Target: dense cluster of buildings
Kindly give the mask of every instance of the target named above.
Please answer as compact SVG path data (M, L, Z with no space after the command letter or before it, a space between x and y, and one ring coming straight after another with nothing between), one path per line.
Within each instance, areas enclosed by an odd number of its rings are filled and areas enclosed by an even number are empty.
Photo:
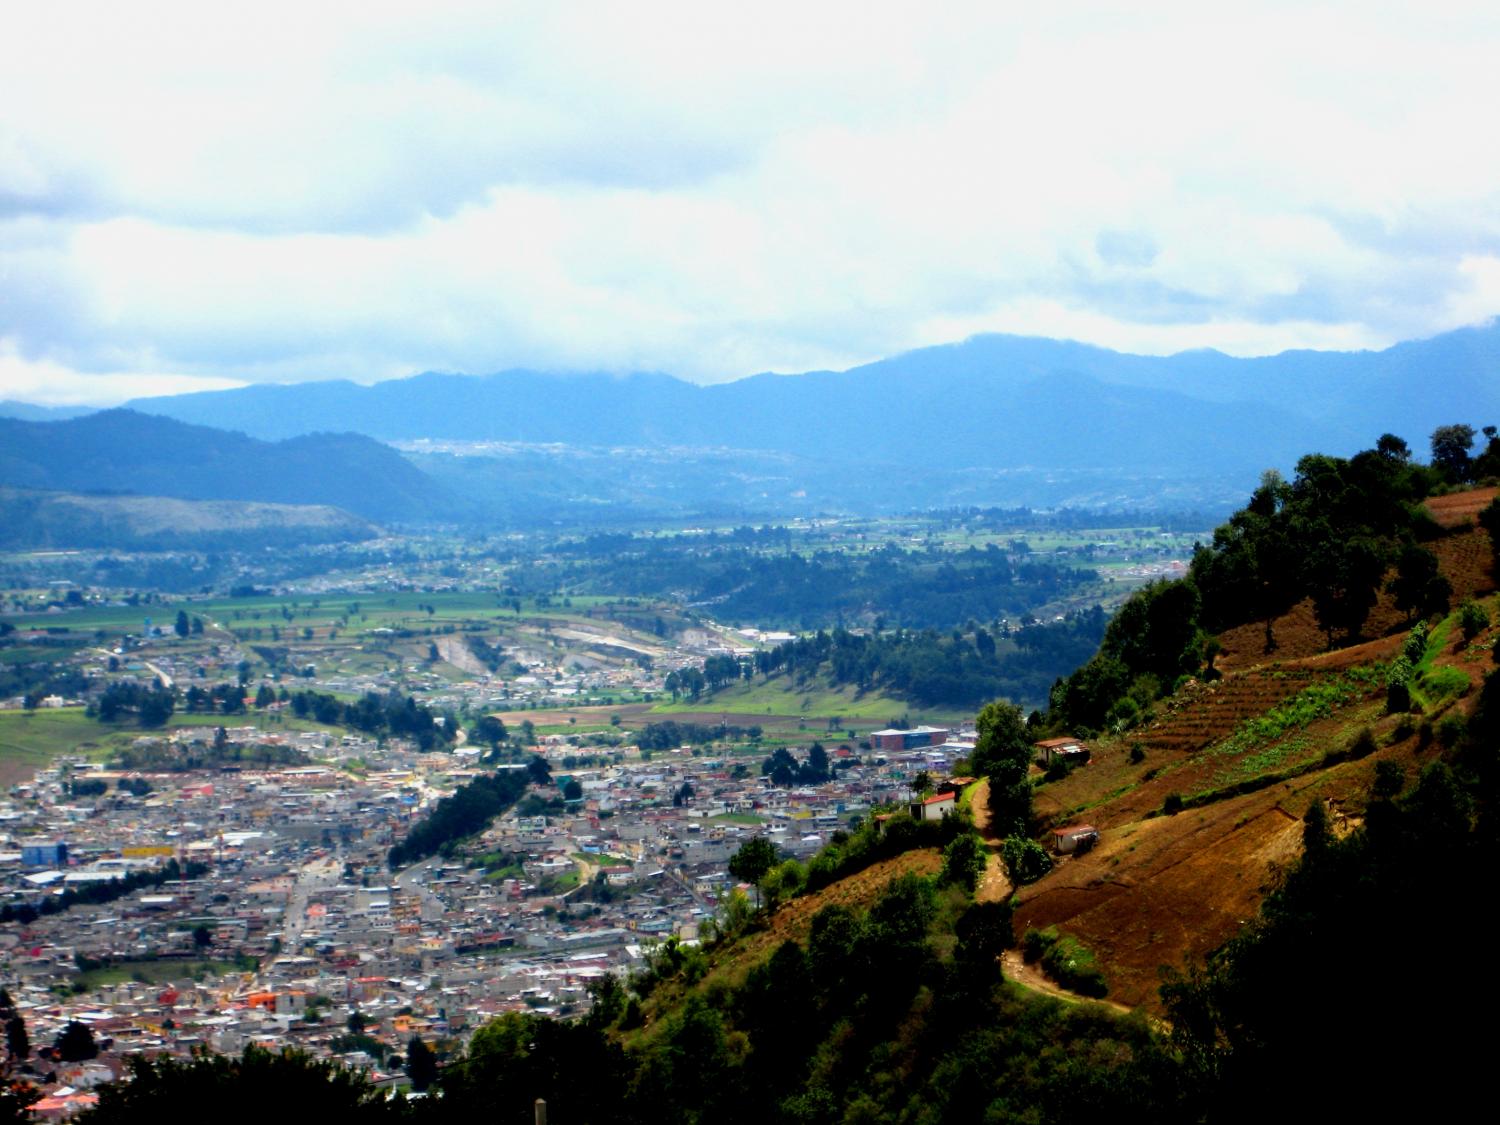
M0 975L42 1053L32 1065L59 1088L80 1090L118 1070L122 1053L295 1045L391 1076L411 1037L457 1040L505 1010L576 1012L588 1004L588 984L603 973L628 971L661 939L696 940L732 885L728 860L754 834L765 834L789 855L806 857L877 806L909 800L918 773L943 774L973 747L961 737L884 751L831 750L830 780L820 785L777 789L754 754L684 747L576 770L577 741L556 735L536 747L554 773L459 853L391 873L384 857L417 818L477 772L471 757L316 732L267 734L253 727L225 729L229 748L276 745L295 759L275 766L217 765L209 769L171 769L172 753L189 754L213 729L185 726L147 739L161 768L120 771L65 759L0 800L0 905L12 920L0 928ZM89 1026L102 1050L87 1072L44 1056L70 1020Z

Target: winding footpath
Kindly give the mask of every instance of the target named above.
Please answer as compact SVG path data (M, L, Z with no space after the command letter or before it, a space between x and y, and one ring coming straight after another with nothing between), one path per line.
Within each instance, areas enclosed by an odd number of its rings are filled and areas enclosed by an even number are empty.
M1016 889L1007 875L1001 852L1004 841L993 832L989 803L989 780L983 779L977 783L970 806L975 826L983 841L986 852L986 867L976 891L976 902L1004 901L1012 896ZM1046 976L1039 966L1026 963L1019 948L1003 953L1001 960L1006 979L1045 995L1072 1002L1101 1004L1124 1014L1132 1013L1132 1009L1112 1001L1087 997L1064 988Z

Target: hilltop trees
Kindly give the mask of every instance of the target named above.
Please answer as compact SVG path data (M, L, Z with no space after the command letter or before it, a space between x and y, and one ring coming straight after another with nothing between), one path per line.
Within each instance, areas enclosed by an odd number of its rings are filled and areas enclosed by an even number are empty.
M1438 427L1431 436L1432 464L1451 482L1458 483L1472 479L1473 464L1470 452L1474 443L1475 429L1467 424L1452 424Z
M1131 597L1110 622L1096 656L1053 689L1051 703L1054 720L1078 729L1098 729L1107 725L1128 725L1157 698L1172 691L1179 677L1197 672L1204 662L1207 637L1199 623L1203 602L1197 586L1190 580L1151 583Z
M1314 454L1302 458L1290 485L1268 476L1246 507L1215 532L1212 544L1196 551L1189 575L1203 598L1202 624L1215 632L1256 618L1267 621L1267 650L1275 646L1269 621L1305 597L1312 597L1315 614L1331 645L1337 634L1358 637L1389 565L1398 562L1400 596L1409 611L1442 604L1445 596L1432 561L1417 544L1434 530L1417 506L1431 492L1439 474L1411 461L1405 442L1388 433L1372 448L1347 459ZM1454 450L1470 427L1441 427L1449 467L1458 464Z
M85 1115L88 1121L118 1125L158 1122L181 1107L248 1106L263 1103L269 1093L282 1100L295 1116L308 1120L362 1121L408 1119L411 1103L374 1087L362 1072L292 1050L275 1052L251 1046L238 1058L202 1052L182 1060L166 1054L130 1054L124 1059L129 1080L101 1086L99 1104Z
M1442 534L1420 503L1446 480L1461 481L1474 475L1468 453L1475 431L1457 424L1434 432L1434 465L1413 464L1407 444L1396 435L1383 434L1374 447L1347 459L1314 453L1299 460L1291 482L1269 471L1244 507L1215 531L1211 543L1197 547L1186 579L1149 585L1131 597L1111 622L1094 657L1051 690L1049 725L1081 731L1129 727L1185 675L1213 676L1210 635L1254 621L1264 622L1266 653L1276 649L1273 620L1307 598L1331 649L1339 639L1358 640L1392 565L1396 571L1388 586L1398 607L1414 617L1445 611L1453 591L1424 542ZM1478 522L1500 538L1500 506L1491 505ZM1500 433L1489 441L1500 469Z

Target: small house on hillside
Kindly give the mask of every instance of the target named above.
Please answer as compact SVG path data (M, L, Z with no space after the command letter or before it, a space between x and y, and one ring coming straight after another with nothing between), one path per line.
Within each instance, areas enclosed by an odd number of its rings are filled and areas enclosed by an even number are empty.
M1091 849L1099 840L1099 832L1093 825L1078 824L1052 830L1054 850L1057 854L1081 854Z
M1083 743L1075 738L1070 736L1043 740L1033 744L1040 764L1046 768L1057 762L1061 762L1071 767L1088 762L1091 755L1089 748Z
M911 804L910 811L914 819L925 821L940 821L943 816L953 813L956 809L956 794L950 791L935 795Z

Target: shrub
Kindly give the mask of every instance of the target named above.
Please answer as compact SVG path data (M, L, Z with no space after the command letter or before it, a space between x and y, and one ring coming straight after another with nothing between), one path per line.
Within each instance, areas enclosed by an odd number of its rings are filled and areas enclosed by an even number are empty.
M1388 713L1396 714L1408 712L1411 708L1410 682L1413 672L1413 664L1404 651L1402 655L1392 662L1387 672L1386 687L1387 691L1386 708Z
M973 893L984 870L986 861L982 844L978 834L971 831L956 836L943 851L942 881L955 883Z
M1141 743L1137 742L1132 744L1129 753L1129 762L1132 764L1138 764L1145 760L1145 752L1144 747Z
M1349 752L1351 759L1361 759L1375 752L1378 747L1372 730L1368 727L1363 727L1351 744Z
M1459 607L1459 622L1465 641L1472 641L1476 636L1490 625L1490 618L1488 613L1482 605L1470 599L1466 599Z
M1403 645L1400 657L1413 666L1420 663L1425 653L1428 636L1428 627L1426 621L1419 621L1409 633Z
M1168 793L1163 802L1162 809L1163 813L1167 815L1175 815L1184 809L1184 800L1182 794L1178 792Z
M1045 973L1063 987L1085 996L1101 998L1108 994L1107 981L1095 963L1092 952L1074 937L1060 934L1054 927L1043 930L1027 929L1022 942L1024 959L1029 963L1039 962Z
M1018 885L1025 885L1036 881L1048 873L1053 865L1052 859L1037 842L1014 836L1007 839L1002 849L1002 857L1012 882Z
M1372 792L1375 797L1389 800L1400 794L1405 784L1405 770L1397 763L1388 759L1376 763Z
M1452 748L1462 740L1466 727L1464 719L1458 715L1448 715L1439 722L1436 732L1438 740L1444 748Z

